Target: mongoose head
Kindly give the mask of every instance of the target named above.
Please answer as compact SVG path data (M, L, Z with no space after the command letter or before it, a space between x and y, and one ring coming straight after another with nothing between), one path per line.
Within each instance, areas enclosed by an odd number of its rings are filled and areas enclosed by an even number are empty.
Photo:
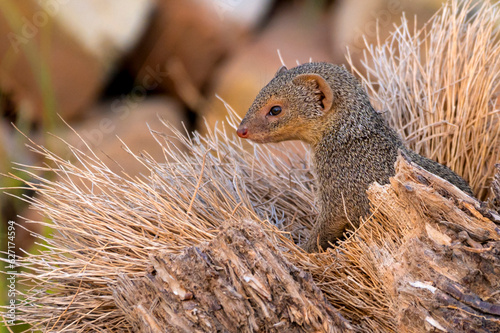
M237 131L238 136L260 143L277 142L289 140L301 140L311 144L316 144L319 140L330 116L334 113L347 94L353 96L353 92L359 90L359 85L354 77L343 68L338 66L326 63L308 63L289 69L283 66L278 71L275 76L259 93L241 123Z

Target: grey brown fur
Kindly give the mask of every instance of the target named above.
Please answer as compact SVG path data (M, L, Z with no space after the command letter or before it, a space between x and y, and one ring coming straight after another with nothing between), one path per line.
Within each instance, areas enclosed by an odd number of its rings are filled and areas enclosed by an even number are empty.
M360 217L369 214L369 203L366 192L371 183L386 184L395 173L394 166L399 150L421 167L449 181L467 193L472 194L467 182L445 166L419 155L405 147L395 130L389 127L381 116L371 105L367 94L354 76L341 67L326 63L308 63L291 69L281 68L276 75L259 93L239 126L238 135L260 143L277 142L288 140L301 140L311 145L319 195L319 216L311 235L303 248L310 252L317 251L318 247L327 248L329 244L341 236L348 225L358 226ZM273 105L281 106L281 113L275 116L268 112Z

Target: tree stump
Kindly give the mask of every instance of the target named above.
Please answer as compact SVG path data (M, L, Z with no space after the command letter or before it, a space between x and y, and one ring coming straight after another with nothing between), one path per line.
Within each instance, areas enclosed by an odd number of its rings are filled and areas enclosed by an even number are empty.
M114 289L114 300L126 315L127 319L137 331L146 332L349 332L353 330L346 320L327 302L319 288L315 285L310 275L290 264L275 247L258 222L227 222L218 235L209 243L196 247L188 247L178 255L164 252L152 254L150 258L152 266L146 277L137 279L122 275Z

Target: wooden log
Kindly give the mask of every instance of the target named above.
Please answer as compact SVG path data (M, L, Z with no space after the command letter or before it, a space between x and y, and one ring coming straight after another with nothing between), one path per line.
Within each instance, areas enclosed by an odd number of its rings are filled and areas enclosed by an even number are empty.
M217 237L209 243L196 247L188 247L178 255L165 252L152 254L150 258L152 266L146 278L137 279L123 275L114 289L114 300L126 315L127 319L137 331L146 332L347 332L352 331L350 324L327 302L319 288L315 285L310 275L290 264L280 253L263 230L261 225L255 222L233 223L226 224Z
M373 218L387 221L388 225L402 225L402 239L397 242L399 248L391 250L394 260L393 264L380 268L380 275L386 279L384 282L386 290L392 290L392 311L401 331L418 332L429 330L451 332L500 332L500 229L495 220L496 212L489 209L480 201L468 195L447 181L429 172L400 156L396 164L396 175L391 180L389 186L373 185L369 191L369 197L375 210ZM370 247L380 246L387 249L392 249L386 241L373 239L375 243Z

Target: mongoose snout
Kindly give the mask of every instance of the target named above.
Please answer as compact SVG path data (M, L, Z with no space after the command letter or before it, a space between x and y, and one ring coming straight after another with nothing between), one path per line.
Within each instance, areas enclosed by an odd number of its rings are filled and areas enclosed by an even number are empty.
M242 138L247 138L248 136L248 129L245 127L244 126L240 126L237 130L237 135Z
M241 123L237 131L238 136L258 143L277 142L289 140L302 140L311 146L318 193L319 210L318 219L307 242L301 246L310 253L321 248L325 249L343 234L347 226L359 224L359 219L369 213L369 203L366 192L371 183L387 184L395 172L394 166L399 150L414 162L429 171L447 180L472 196L472 192L466 181L445 166L419 155L406 147L398 135L373 108L365 91L356 78L342 67L327 63L308 63L289 69L285 67L280 68L273 79L260 91Z

